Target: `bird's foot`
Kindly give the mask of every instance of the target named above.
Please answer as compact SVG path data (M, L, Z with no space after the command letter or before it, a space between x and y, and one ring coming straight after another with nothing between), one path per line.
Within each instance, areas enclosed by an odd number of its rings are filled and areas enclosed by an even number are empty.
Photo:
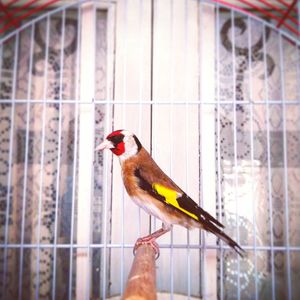
M160 257L160 252L159 247L154 238L149 238L149 236L145 236L147 237L138 238L134 246L133 250L133 254L135 255L138 248L139 247L142 245L149 245L154 249L155 253L155 259L158 259L159 255Z

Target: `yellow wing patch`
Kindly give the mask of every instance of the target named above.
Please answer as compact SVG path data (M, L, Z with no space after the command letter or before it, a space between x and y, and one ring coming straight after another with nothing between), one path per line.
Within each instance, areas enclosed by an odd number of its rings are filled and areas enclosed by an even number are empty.
M166 202L167 203L175 207L191 217L198 221L199 220L197 216L181 207L180 206L177 200L178 196L178 193L175 191L171 189L165 187L159 184L155 183L152 186L157 193L165 198Z

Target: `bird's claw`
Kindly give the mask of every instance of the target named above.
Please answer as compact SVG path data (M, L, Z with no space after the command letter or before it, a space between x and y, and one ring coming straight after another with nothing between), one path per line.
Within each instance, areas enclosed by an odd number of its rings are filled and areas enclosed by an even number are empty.
M154 239L148 239L139 238L136 242L133 249L133 254L136 255L136 252L139 246L140 247L142 245L149 245L154 249L155 253L155 259L157 260L159 258L160 254L159 246L158 245L155 241Z

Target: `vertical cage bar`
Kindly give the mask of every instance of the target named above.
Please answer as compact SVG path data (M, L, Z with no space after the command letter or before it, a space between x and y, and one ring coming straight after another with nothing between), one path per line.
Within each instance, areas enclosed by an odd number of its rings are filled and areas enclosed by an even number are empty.
M109 179L112 172L112 168L109 164L109 154L107 151L103 151L103 210L103 233L102 237L103 249L102 276L102 283L101 280L101 275L99 284L102 288L102 298L106 300L107 288L107 258L108 246L107 248L108 240L108 207L109 209L108 201L109 195L112 195L112 185L109 184ZM108 48L108 58L111 58L111 63L108 62L106 93L106 96L108 100L105 106L105 125L104 127L107 132L111 127L111 119L109 115L113 113L113 109L110 108L113 102L113 93L111 89L110 82L111 78L113 77L114 71L112 67L115 64L113 52L114 53L113 45L111 43L110 35L114 35L114 30L113 26L108 26L107 42ZM109 25L114 23L109 19L112 19L112 14L115 13L111 3L108 10L109 20L110 20ZM107 187L110 186L110 189Z
M38 208L38 214L37 243L38 247L37 249L37 253L36 266L37 274L39 274L40 262L40 233L41 221L42 201L42 195L44 178L43 173L44 175L43 165L44 167L44 159L45 153L44 155L45 143L45 128L46 110L46 106L44 102L43 106L42 119L42 129L41 150L41 157L40 162L41 168L39 181L40 181L39 193ZM21 293L18 298L21 299ZM36 296L38 292L38 290L37 289L36 292ZM37 279L38 284L39 283L39 279Z
M32 72L33 40L35 28L33 23L31 26L31 39L30 48L29 69L28 74L29 72L28 85L27 101L26 114L26 129L25 146L25 150L24 173L23 187L22 204L22 208L21 239L20 246L21 244L20 261L20 265L22 264L23 266L23 255L24 239L25 223L26 199L27 182L28 166L28 162L29 134L30 112L30 107L31 85L32 77L31 70ZM4 281L5 283L5 278Z
M107 243L108 245L107 238L107 233L108 211L108 196L109 192L108 187L108 179L110 171L106 162L108 161L108 152L104 150L103 159L104 164L103 162L104 167L103 171L104 177L103 175L104 180L103 185L104 185L103 194L104 203L103 207L104 213L103 234L103 265L102 280L103 278L102 287L102 299L106 299L106 289L107 281L106 283L107 271L106 273L107 265ZM110 112L110 104L106 104L106 124L105 128L107 129L110 128L110 120L109 116ZM101 281L100 284L101 286Z
M91 297L90 292L91 294L91 287L92 265L93 261L91 258L92 256L91 243L93 243L93 226L90 221L89 227L90 227L90 234L88 238L87 245L87 260L89 263L89 269L87 275L87 282L88 282L85 293L85 299L89 300ZM95 141L95 110L95 102L93 97L92 100L92 104L91 102L92 110L93 126L92 131L93 141ZM91 174L91 200L90 204L92 209L93 202L94 190L94 185L92 179L93 177L94 179L94 168L92 167L90 172ZM94 143L91 148L91 150L90 154L93 159L93 163L95 161L94 157L95 153L94 148ZM93 3L93 8L95 19L96 17L96 13L95 6ZM90 209L90 220L92 219L92 213ZM95 95L95 91L94 89L94 93ZM96 53L95 56L96 58Z
M74 136L74 157L72 177L72 194L71 217L70 241L70 259L69 263L70 267L69 272L69 289L68 300L72 300L73 297L72 292L73 262L74 248L74 222L76 195L76 183L77 167L78 145L78 125L79 119L78 115L79 109L78 110L79 103L78 105L79 95L79 77L80 79L79 72L80 45L81 35L81 11L80 6L78 6L77 21L77 42L76 65L76 77L75 82L76 86L75 97L75 113Z
M124 39L123 37L124 46L123 73L122 75L123 79L122 94L123 92L122 107L122 127L126 129L126 102L130 100L127 97L127 67L128 45L128 0L124 0L124 16L123 14L124 21L123 26L124 24ZM122 196L120 200L121 210L121 248L120 279L120 294L123 295L124 291L124 275L125 247L124 249L125 237L124 227L125 219L125 189L123 184L122 187Z
M44 78L43 103L42 122L42 126L41 149L41 153L40 164L41 168L39 181L40 183L39 189L38 206L38 215L37 236L37 240L38 246L40 243L40 235L41 235L40 231L41 223L42 201L43 186L44 178L44 172L43 168L44 164L44 159L45 153L44 155L45 143L45 134L46 106L46 99L48 83L48 65L47 65L49 57L49 50L50 28L50 18L47 14L46 36L45 57L45 67ZM39 270L40 262L40 248L37 249L36 269ZM21 299L22 295L19 293L19 300ZM36 282L39 283L39 280Z
M252 46L251 48L252 40L252 33L251 20L249 16L247 17L248 31L248 45L249 53L248 58L249 80L249 90L250 112L250 145L251 167L251 181L252 179L251 188L252 204L253 204L252 208L253 218L253 234L254 256L254 265L255 279L254 277L255 283L255 300L259 299L258 298L258 292L257 259L257 252L256 233L257 235L256 228L256 214L255 210L256 204L256 199L254 196L254 142L253 113L254 115L253 108L253 94L252 87L253 89L252 80L252 63L251 59L252 55Z
M202 208L204 203L203 198L204 193L203 192L203 174L202 170L203 166L203 158L201 146L202 146L202 126L200 117L203 110L203 104L201 92L202 86L201 79L199 75L198 87L199 93L199 99L200 103L198 106L198 116L199 114L198 123L198 130L199 140L198 144L199 154L199 177L200 205ZM200 297L205 297L206 293L206 285L204 274L204 267L206 255L206 250L205 252L206 244L205 236L203 230L200 230L199 235L200 242L202 246L202 250L199 251L200 257ZM199 43L198 47L199 57L198 65L199 69L199 73L200 75L203 63L202 56L203 56L202 41L204 40L203 35L204 37L203 30L203 1L198 1L199 5L198 12L199 18L198 22L199 26Z
M92 219L92 214L91 209L93 205L94 193L95 188L94 186L94 182L93 178L95 177L94 171L95 171L94 165L95 159L95 153L94 149L95 141L95 123L96 125L95 114L96 112L94 95L96 94L96 80L95 76L96 72L96 62L97 40L97 8L95 2L92 5L92 18L91 25L93 29L92 46L92 50L91 55L93 55L93 64L90 71L93 72L94 77L93 78L93 82L92 86L93 88L91 96L91 100L92 112L91 111L92 119L92 124L91 128L92 132L92 145L90 153L93 165L90 169L91 183L90 210L89 215L90 213L90 219ZM90 229L90 234L88 238L87 260L89 263L89 268L87 276L87 283L88 283L86 288L85 299L91 299L91 293L92 283L91 285L92 270L93 256L91 247L91 243L93 243L93 231L94 229L90 221L89 225Z
M155 80L156 76L154 67L156 62L155 49L155 41L157 29L158 28L157 21L155 21L159 19L158 0L151 0L151 12L152 16L151 23L152 29L151 38L152 42L151 49L151 85L152 83L151 90L152 96L151 101L154 102L157 100L158 89L158 85ZM150 153L152 157L156 158L157 148L156 138L157 126L156 105L155 103L152 103L151 118L152 121L151 126L151 146ZM156 230L156 218L149 215L150 222L149 233Z
M89 278L89 274L91 270L90 251L89 245L91 241L92 232L91 221L91 211L93 192L93 179L94 143L94 136L93 132L95 123L94 114L93 100L95 88L95 12L93 3L84 3L82 6L81 29L85 34L84 38L80 42L80 62L85 62L80 65L80 88L79 93L81 105L79 111L79 117L78 158L78 178L77 227L77 243L85 245L86 247L78 248L76 254L76 298L81 299L86 299L88 295L90 285Z
M8 188L10 187L11 183L11 170L13 166L12 158L13 146L13 131L14 123L15 105L14 100L15 102L16 94L16 88L17 68L18 55L19 47L19 33L17 33L16 36L15 55L14 59L13 84L13 91L12 98L13 104L12 102L13 107L13 111L11 117L11 122L12 126L10 136L10 153L9 162L10 160L9 167L10 165L8 177L9 176L8 180L9 180L8 184ZM21 252L20 254L19 277L19 281L18 294L20 295L22 288L22 269L23 267L21 263L23 263L23 253L21 258ZM10 189L8 189L7 193L10 193ZM6 216L8 216L8 212L6 212ZM10 205L9 203L8 208Z
M266 112L266 116L267 138L267 148L268 170L268 196L270 215L270 229L271 251L271 265L272 287L272 300L275 300L275 281L274 258L274 251L273 228L273 210L272 197L271 168L271 160L270 129L270 125L269 98L268 78L267 76L266 53L266 28L263 24L263 55L264 73L265 87L264 85L265 90Z
M291 299L291 289L292 291L291 282L291 272L290 255L289 232L289 203L288 180L288 173L287 150L287 139L286 116L286 104L284 103L285 99L285 83L284 74L285 70L283 56L283 45L282 36L283 35L279 34L279 44L280 68L281 96L282 106L283 128L283 143L284 165L284 188L285 208L285 212L286 246L286 261L287 265L286 269L287 273L288 289L288 299Z
M109 193L112 191L108 189L109 183L109 177L112 170L108 164L109 158L109 154L107 151L103 151L103 173L104 177L103 186L103 220L104 218L103 227L103 239L102 237L103 247L102 278L102 283L101 280L101 275L99 284L102 286L102 298L106 300L107 294L107 259L107 255L108 249L107 245L108 243L107 238L108 232L108 211L109 207L108 202ZM106 95L107 101L105 107L105 125L104 127L107 132L111 128L110 115L110 105L112 105L112 95L110 84L110 80L112 77L114 70L109 66L114 65L114 61L110 64L108 64L108 67L106 79L107 84L106 87ZM108 31L107 37L108 53L108 57L113 59L114 55L114 51L113 47L110 42L109 33ZM113 11L111 4L108 10L109 18L111 20ZM110 30L113 30L112 25ZM110 33L113 34L113 32Z
M52 299L55 300L56 276L56 272L57 250L57 242L58 220L58 208L59 210L58 204L60 196L60 189L61 153L62 126L62 106L63 92L62 94L63 86L63 82L64 60L64 50L65 28L65 8L62 12L62 20L61 31L62 29L61 38L60 61L60 68L59 91L59 97L58 101L59 101L58 134L58 146L57 161L56 184L55 210L54 221L54 238L53 261L53 271L52 294Z
M217 199L219 207L219 219L222 224L222 202L221 197L222 199L221 192L222 188L221 181L221 159L220 138L221 132L220 121L221 123L220 114L220 57L220 33L219 35L220 27L220 7L218 2L216 5L217 16L216 14L216 53L217 57L216 62L216 77L217 91L216 89L217 95L217 163L217 169L218 175L217 182L218 186L217 187L217 191L218 199ZM219 261L220 267L220 299L224 298L223 274L223 253L224 255L223 246L223 242L220 238L219 242L220 248L220 263Z
M42 122L42 126L41 149L41 153L40 164L41 168L39 181L40 183L39 189L38 208L38 215L37 238L37 244L40 245L40 238L41 234L40 230L41 224L42 202L42 198L44 178L44 168L43 170L44 162L44 155L45 143L46 109L46 102L48 82L48 64L47 66L49 55L49 50L50 28L50 18L47 14L46 36L45 57L45 67L44 78L43 103ZM37 274L39 274L40 262L40 246L37 250L37 255L36 264ZM36 298L38 298L38 288L36 291ZM37 285L39 285L39 276L37 280ZM19 300L20 300L22 295L20 293Z
M216 50L215 40L211 37L215 37L215 9L213 5L201 2L199 18L200 18L200 31L199 35L200 41L200 47L199 51L200 59L200 113L199 117L200 127L200 156L201 172L200 177L202 205L203 209L207 210L210 214L215 215L216 211L216 186L217 182L216 173L216 153L215 148L216 138L215 133L216 129L215 118L215 58L214 54ZM205 298L209 296L213 298L217 298L217 260L216 239L216 235L204 235L203 229L200 234L203 239L201 244L202 252L202 273L201 278L203 290L203 297ZM205 271L209 269L209 274Z
M232 37L232 60L233 66L232 64L233 72L233 122L234 130L233 128L234 150L234 197L236 205L236 217L237 243L240 244L239 227L239 208L237 196L238 182L238 168L237 149L238 151L237 144L237 115L236 110L237 112L236 85L236 67L235 58L236 60L235 53L235 35L234 12L235 11L231 10L231 20L232 34L231 39ZM237 257L237 299L240 300L240 259L239 255L235 254Z
M139 57L138 55L139 63L139 96L138 103L139 101L138 108L138 116L139 114L138 121L138 136L141 136L142 132L141 133L142 123L142 99L143 91L144 75L144 70L142 61L142 57L143 51L144 49L142 40L140 38L139 45ZM143 0L140 0L139 5L139 35L141 38L142 34L142 26L144 2ZM138 214L138 236L141 236L141 208L137 206Z
M170 147L169 168L169 172L171 179L173 174L173 168L172 163L174 154L173 154L174 132L173 134L174 128L173 124L174 116L174 60L174 53L173 49L174 41L174 28L173 30L174 22L174 3L172 0L170 3L170 31L169 50L171 66L170 75L170 86L169 84L170 92L169 90L170 96L170 119L169 123L170 129ZM174 239L173 232L173 226L170 232L170 261L169 259L170 273L169 279L170 283L170 299L173 300L174 292L174 252L173 243Z
M7 252L9 224L9 213L11 193L12 174L13 162L13 137L15 118L15 108L16 86L17 60L18 60L19 37L18 33L15 38L14 58L13 79L12 101L11 106L11 118L10 116L11 124L9 142L9 167L7 183L6 209L5 216L5 220L4 247L5 245L4 252L4 259L3 278L2 295L5 296L6 275L7 269ZM0 77L2 73L2 66L3 54L1 50ZM2 51L2 45L1 48Z
M151 104L150 107L150 155L154 156L153 155L153 117L154 117L153 113L154 109L153 104L155 90L154 89L154 43L155 23L155 0L151 0L150 5L151 14L150 19L150 99L149 99ZM151 231L152 219L150 215L149 218L149 234Z
M110 171L108 163L107 163L109 158L108 155L109 153L106 151L104 151L103 156L103 175L104 173L103 179L104 177L103 186L104 184L103 193L104 204L103 207L103 216L104 220L103 227L103 260L102 267L103 265L102 278L102 299L106 299L107 294L106 296L107 290L106 292L107 282L107 251L108 249L107 244L108 244L107 240L108 226L107 227L108 219L108 200L109 194L108 183L108 179L110 175ZM110 127L110 116L109 118L110 110L110 104L107 103L105 106L106 108L106 123L105 127L107 131ZM101 286L101 281L100 284Z
M189 141L188 137L189 127L189 107L188 103L189 99L188 82L189 67L188 60L189 54L189 49L188 45L189 41L188 20L188 0L185 0L184 7L184 40L184 44L185 44L184 48L185 54L184 58L185 72L185 84L184 82L185 90L185 133L186 131L185 138L185 153L186 175L185 173L186 181L185 183L186 187L187 193L189 193ZM187 235L187 298L190 299L191 295L191 260L190 239L190 235L189 230L186 231Z

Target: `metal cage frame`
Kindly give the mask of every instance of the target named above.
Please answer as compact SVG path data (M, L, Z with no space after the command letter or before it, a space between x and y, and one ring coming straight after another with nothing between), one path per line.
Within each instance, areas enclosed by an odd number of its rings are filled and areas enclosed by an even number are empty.
M294 298L291 274L291 252L299 253L300 245L290 245L289 228L289 208L288 140L286 115L290 107L300 108L299 87L295 99L286 99L284 41L288 41L299 55L295 62L299 79L300 68L299 39L275 25L250 14L244 14L239 7L228 7L226 1L195 1L191 4L185 0L183 39L186 45L184 57L187 75L192 64L188 59L194 49L189 48L193 33L189 33L188 17L192 4L197 6L195 18L199 27L197 49L199 60L195 69L199 78L196 96L190 94L188 87L192 75L186 76L184 97L176 97L175 53L170 50L176 47L175 31L174 27L176 15L175 5L171 0L170 27L168 45L170 58L169 83L168 91L158 92L160 86L155 76L159 65L157 48L164 35L159 32L159 26L163 24L158 17L161 12L158 1L141 1L137 10L140 14L133 26L140 25L135 32L146 33L147 40L139 40L136 60L140 65L132 80L138 78L139 86L134 93L129 76L131 43L129 13L131 5L128 0L121 4L115 1L80 1L50 11L23 25L0 40L0 84L2 83L4 64L3 54L6 43L13 42L14 54L11 70L11 97L0 99L1 108L9 107L9 122L7 158L8 173L4 176L8 183L3 188L5 192L3 239L0 244L1 254L3 258L1 296L6 300L8 279L8 257L10 251L19 251L17 282L18 299L22 298L24 280L23 267L27 250L36 251L35 263L36 272L32 287L36 300L43 297L40 290L41 274L40 256L42 249L48 249L52 254L52 270L49 297L57 300L58 272L58 259L60 249L69 251L69 266L66 292L68 298L88 299L93 293L90 281L97 271L98 297L103 299L114 294L111 290L118 290L122 295L128 267L125 258L133 246L133 241L126 238L128 226L124 230L126 203L126 193L119 186L121 182L118 168L108 152L98 157L93 152L95 141L99 141L104 133L119 125L131 124L130 120L136 116L137 135L145 135L144 140L155 158L163 162L172 176L176 171L174 163L177 159L175 138L178 128L175 122L180 110L184 119L184 128L190 135L180 135L184 140L185 163L186 167L185 188L195 194L191 187L191 171L196 153L190 153L190 141L198 141L198 179L197 190L200 195L202 206L222 219L224 214L221 194L215 192L222 190L221 168L223 169L220 146L215 149L215 144L220 145L221 117L223 106L232 107L233 166L232 177L234 208L238 216L241 206L237 201L239 185L238 178L238 108L245 106L250 111L250 169L254 178L254 127L253 120L256 106L265 107L265 118L269 119L271 105L281 106L284 178L284 208L286 240L284 245L274 245L273 229L271 138L270 124L266 121L267 172L270 241L270 245L258 245L256 238L257 231L255 217L253 213L253 241L241 246L247 251L253 251L254 285L252 297L260 299L257 259L257 251L270 251L271 297L276 298L276 287L274 257L276 250L286 254L286 295L289 300ZM266 41L266 27L278 35L280 73L279 80L281 99L270 99L267 79L264 83L265 99L252 99L251 87L248 100L239 100L236 91L237 82L235 50L232 50L232 99L221 100L220 79L220 39L216 33L220 26L221 9L227 10L233 28L235 15L242 15L248 25L257 21L263 29L261 60L265 77L268 72ZM198 288L198 296L225 299L234 289L237 300L242 298L242 278L240 274L244 267L240 258L236 258L236 286L228 290L224 281L225 256L229 248L212 237L201 234L184 233L179 232L187 242L177 239L175 233L171 233L170 241L164 240L159 245L169 259L159 266L169 268L169 281L158 283L162 290L168 285L172 300L177 290L174 258L177 251L185 251L186 261L186 296L191 299ZM24 167L22 202L23 209L27 204L27 181L29 177L30 143L31 107L38 106L42 108L41 138L39 163L40 167L37 218L37 237L34 243L25 242L25 208L21 214L21 238L19 243L9 241L10 212L12 208L13 165L16 148L14 134L17 106L26 108L23 138L25 142L23 159ZM61 45L57 53L57 62L63 68L67 51L64 50L67 11L74 8L77 12L76 35L77 51L74 57L74 83L73 98L64 97L64 73L59 71L57 97L48 97L47 90L49 71L44 66L42 98L32 98L32 90L35 28L39 22L45 21L45 62L55 53L50 51L50 19L57 14L61 14ZM53 106L58 112L57 119L58 133L55 186L53 242L41 243L41 234L44 172L43 168L45 161L47 108ZM58 234L61 197L58 191L61 187L62 165L63 111L66 106L73 106L74 137L72 149L73 165L72 173L70 235L69 242L59 242ZM105 9L107 16L105 92L104 98L96 98L96 61L97 44L96 19L97 9ZM27 32L30 36L28 69L27 98L17 96L18 65L22 33ZM100 242L94 242L91 222L93 215L92 207L96 183L93 178L101 173L102 184L101 189L101 217L103 221L100 225L103 235ZM159 125L167 110L169 132L165 132L162 137L168 134L171 142L169 157L161 158L157 145L164 140L158 134L162 130ZM147 221L140 210L133 213L138 217L138 233L149 227L153 230L157 225L156 220ZM111 214L116 208L116 201L120 211L116 227L120 232L117 243L112 236ZM190 120L194 111L198 112L197 130L201 137L193 138ZM100 264L94 274L90 269L94 252L99 254ZM97 111L101 107L107 117L100 122L102 129L97 127ZM199 286L192 288L194 266L199 269ZM212 35L216 38L214 48L201 43ZM141 15L150 7L148 15L149 28L144 29L144 21ZM201 258L196 267L192 263L194 252L199 250ZM118 272L116 287L111 288L111 277ZM236 235L237 242L244 241L242 234L238 229ZM112 260L116 256L120 257L120 265L115 266ZM253 69L250 52L247 62L249 69ZM214 14L213 22L204 16L210 12ZM145 58L142 53L148 47L150 58ZM231 30L232 45L235 45L235 32ZM250 31L247 43L250 50L252 36ZM233 227L242 225L237 217ZM217 58L208 56L212 48ZM117 38L119 29L125 37ZM249 85L255 84L249 75ZM208 276L205 271L214 269ZM211 169L212 160L217 164ZM181 255L178 264L183 264ZM257 203L253 202L253 211ZM213 198L217 201L204 200Z

